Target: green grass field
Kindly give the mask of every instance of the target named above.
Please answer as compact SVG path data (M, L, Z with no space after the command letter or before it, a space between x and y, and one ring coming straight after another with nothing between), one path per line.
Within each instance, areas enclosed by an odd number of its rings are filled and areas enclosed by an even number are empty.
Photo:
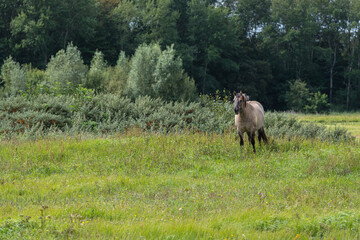
M291 140L271 139L269 145L258 147L255 155L246 140L245 147L241 150L233 132L222 134L187 133L166 135L145 133L134 130L128 133L99 138L86 136L49 138L36 140L12 140L0 142L0 239L288 239L360 239L360 142L340 142L334 143L297 139Z
M337 113L339 114L324 115L326 114L310 115L296 115L296 118L303 121L309 122L313 122L323 124L330 127L340 126L345 128L354 136L358 139L360 139L360 113Z

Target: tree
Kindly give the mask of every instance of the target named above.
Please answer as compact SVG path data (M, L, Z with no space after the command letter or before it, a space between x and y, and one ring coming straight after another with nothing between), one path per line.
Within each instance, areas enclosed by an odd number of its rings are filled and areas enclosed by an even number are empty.
M344 32L343 37L344 49L343 47L342 55L347 61L347 66L345 75L346 81L346 109L350 111L351 99L351 90L357 87L352 85L358 81L359 77L359 72L360 64L359 59L360 39L360 12L359 14L360 8L360 2L356 1L350 1L348 18L346 31Z
M330 105L328 102L328 96L325 94L323 94L319 91L315 93L311 93L309 98L307 99L307 103L304 107L305 112L308 113L329 113L329 109Z
M71 88L79 84L82 84L86 76L87 71L87 66L83 62L80 52L71 42L65 50L60 50L55 56L51 57L50 61L47 66L45 73L46 80L51 87L58 87L64 90L64 93Z
M64 49L70 40L79 43L94 36L94 30L96 25L97 7L97 0L80 0L76 1L68 0L54 0L50 1L42 0L24 0L20 10L20 14L11 21L11 29L12 37L19 55L23 54L32 56L36 55L37 61L42 61L42 66L46 66L49 56L60 49ZM27 60L34 61L32 58Z
M267 23L270 19L270 11L271 1L267 0L241 0L237 5L237 9L236 11L239 15L239 17L242 23L243 29L246 35L250 37L256 37L263 27L265 23Z
M334 78L336 71L335 67L339 60L339 49L341 48L340 37L342 30L346 29L347 22L348 20L349 2L348 0L334 1L329 1L319 0L315 2L318 14L318 18L317 20L319 23L321 28L320 32L321 40L327 43L329 49L331 54L328 59L329 59L328 63L330 72L329 77L329 96L330 104L334 103L333 102L334 84Z
M143 20L144 24L148 25L148 31L144 37L146 42L158 42L161 46L165 47L178 42L179 38L177 28L177 22L180 16L179 11L175 7L175 0L163 0L161 1L149 1L146 6L146 10Z
M153 72L156 67L157 61L161 53L161 49L159 44L153 44L149 45L143 44L137 48L135 53L131 61L131 68L129 73L129 77L127 83L127 88L126 90L129 95L133 97L136 97L140 95L147 95L151 97L155 97L155 94L152 88L152 84L154 83Z
M12 57L10 55L4 62L4 63L1 68L1 72L0 79L2 84L4 84L4 89L2 89L1 94L1 95L6 96L12 96L16 95L20 92L22 91L26 91L26 78L24 69L21 67L19 63L14 61Z
M152 86L155 95L167 100L188 100L193 99L196 94L196 88L193 80L184 72L181 58L175 56L175 51L173 45L162 52L158 59L154 73L154 82Z
M111 18L115 25L117 30L115 34L117 38L118 44L121 51L129 52L133 53L137 45L143 42L137 40L137 36L139 32L142 27L142 23L141 21L142 17L142 13L134 1L125 0L120 2L117 6L112 12Z
M193 61L190 67L187 71L195 78L197 86L202 93L208 93L225 87L228 81L235 78L238 71L238 66L236 61L239 57L239 44L238 27L235 20L226 8L217 7L200 0L192 0L189 4L188 39L187 41L193 54Z
M305 82L299 79L296 80L287 82L289 83L289 89L286 93L285 98L288 108L289 109L299 112L301 112L304 108L310 95L310 92Z
M131 61L131 67L126 89L127 94L132 97L144 96L145 95L156 98L159 97L165 100L186 100L193 99L196 91L194 81L186 74L182 68L182 60L176 56L173 46L161 51L160 45L158 43L148 45L144 44L138 47Z
M94 55L92 60L91 61L89 72L88 72L84 86L87 88L93 89L96 91L101 91L100 87L103 85L103 80L104 82L107 67L107 63L104 59L104 57L103 53L97 50Z
M121 51L123 52L120 52L116 66L112 67L108 67L107 72L106 70L105 80L102 87L104 88L105 92L110 93L112 93L120 95L122 94L126 86L129 75L130 67L129 59L125 56L125 52Z
M0 3L0 62L0 67L3 62L1 61L3 60L1 56L6 57L4 56L8 56L12 53L10 37L11 38L10 24L12 20L18 13L18 9L20 8L22 0L1 0Z

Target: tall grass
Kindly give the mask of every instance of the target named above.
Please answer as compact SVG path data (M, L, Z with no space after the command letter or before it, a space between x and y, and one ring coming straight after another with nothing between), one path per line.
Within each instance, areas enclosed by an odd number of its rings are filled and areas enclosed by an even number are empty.
M189 131L180 133L156 134L137 129L105 137L63 137L28 140L15 139L0 142L0 239L140 239L247 239L336 238L360 238L359 185L360 155L358 143L350 141L329 142L302 138L273 138L254 155L248 142L241 150L232 133L208 133Z

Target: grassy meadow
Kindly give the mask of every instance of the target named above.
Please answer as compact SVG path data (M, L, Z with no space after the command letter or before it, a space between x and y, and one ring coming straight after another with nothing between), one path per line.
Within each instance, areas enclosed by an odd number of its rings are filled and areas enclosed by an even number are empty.
M330 115L323 114L309 115L296 115L296 118L302 121L309 122L313 122L325 125L332 128L335 127L343 127L349 131L354 136L358 139L360 139L360 113L358 112L356 113L334 113Z
M186 131L182 133L158 134L132 130L126 133L102 137L93 137L84 135L26 140L17 139L0 141L0 239L360 239L360 141L337 142L299 139L275 139L270 137L270 144L261 147L257 144L257 153L253 155L251 147L246 138L244 148L240 149L233 130L222 134ZM314 121L318 116L297 116L303 120ZM343 117L327 116L336 119Z

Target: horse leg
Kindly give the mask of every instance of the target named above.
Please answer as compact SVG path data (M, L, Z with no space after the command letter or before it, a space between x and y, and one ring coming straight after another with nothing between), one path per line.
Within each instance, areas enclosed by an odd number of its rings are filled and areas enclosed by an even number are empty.
M240 138L240 146L243 146L244 144L243 137L243 133L240 131L238 131L238 134Z
M251 132L250 135L251 133L251 145L252 143L254 153L256 153L255 146L255 132Z
M252 143L254 153L256 153L255 146L255 131L251 132L248 132L249 142L251 142L251 145Z

